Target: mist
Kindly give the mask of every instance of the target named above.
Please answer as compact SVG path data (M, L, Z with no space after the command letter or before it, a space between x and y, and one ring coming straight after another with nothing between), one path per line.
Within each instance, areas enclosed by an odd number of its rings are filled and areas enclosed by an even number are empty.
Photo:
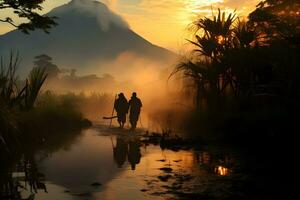
M115 60L108 62L97 62L90 65L94 67L92 70L89 66L83 68L87 70L85 73L80 72L76 73L68 71L59 75L59 77L49 78L46 82L43 88L44 91L48 90L55 91L55 93L62 94L72 93L85 96L85 100L80 102L78 106L81 110L86 118L92 121L105 124L110 122L101 120L103 116L111 116L115 96L120 93L123 92L128 100L130 99L132 92L136 92L142 101L143 105L140 121L138 126L160 132L179 128L185 114L192 107L191 103L182 97L183 84L181 79L175 78L168 79L178 59L178 58L171 57L163 61L150 59L139 55L133 52L128 51L120 54ZM89 71L94 71L94 74L88 74Z
M73 3L75 8L86 15L96 18L99 24L100 29L104 31L108 31L109 30L111 25L114 25L118 27L127 28L129 27L128 23L120 16L115 14L110 11L108 7L104 6L98 7L94 6L95 2L94 0L74 0L70 3Z
M58 25L52 28L50 34L46 34L40 31L36 31L28 35L21 34L16 30L6 34L0 38L1 43L0 54L4 56L8 48L15 48L20 54L22 61L18 71L23 80L33 68L38 67L34 62L39 55L46 55L51 61L50 65L55 68L56 73L48 76L42 88L43 92L49 91L56 95L75 94L67 98L75 98L78 106L85 116L92 121L99 121L102 116L111 116L115 95L122 92L130 99L132 92L136 92L143 102L143 110L142 117L144 124L148 124L149 115L154 116L159 107L174 107L173 102L181 101L176 96L181 87L181 83L167 80L177 60L177 55L171 51L153 44L132 30L122 17L112 11L104 4L98 1L82 0L73 0L50 11L46 16L56 16Z

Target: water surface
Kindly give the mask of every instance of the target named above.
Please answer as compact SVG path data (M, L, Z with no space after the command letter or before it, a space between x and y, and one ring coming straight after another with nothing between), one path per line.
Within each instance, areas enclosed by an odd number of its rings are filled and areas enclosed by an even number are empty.
M64 200L73 199L105 199L109 200L122 199L127 200L138 199L142 200L159 199L180 198L192 196L196 191L198 193L209 192L214 195L219 195L215 191L231 187L227 180L232 180L236 173L239 167L238 156L222 149L213 148L213 151L200 146L198 150L192 149L174 151L166 149L163 150L159 145L146 144L140 135L99 126L84 131L68 142L68 145L64 145L49 152L39 151L35 153L34 160L37 166L35 173L41 176L35 176L39 181L28 180L24 181L24 176L22 179L22 170L19 170L19 177L14 179L21 179L21 184L26 186L26 190L20 189L23 199L34 193L34 199L41 200L60 199ZM31 163L31 168L35 165Z

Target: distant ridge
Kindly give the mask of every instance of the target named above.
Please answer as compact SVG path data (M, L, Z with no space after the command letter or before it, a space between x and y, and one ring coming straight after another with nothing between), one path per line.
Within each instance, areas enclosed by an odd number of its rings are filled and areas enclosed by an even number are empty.
M33 58L37 55L42 54L47 54L52 57L55 63L60 67L75 68L81 71L92 63L107 62L115 59L121 54L125 52L131 52L139 56L151 59L160 62L168 62L171 57L175 57L175 54L165 49L152 44L131 30L126 22L118 15L114 13L104 4L97 1L74 0L64 5L55 8L45 15L58 17L57 21L59 25L50 30L50 35L38 30L26 35L17 30L15 30L0 36L0 56L7 56L11 49L18 51L22 58L22 63L19 71L21 74L28 73L32 67Z

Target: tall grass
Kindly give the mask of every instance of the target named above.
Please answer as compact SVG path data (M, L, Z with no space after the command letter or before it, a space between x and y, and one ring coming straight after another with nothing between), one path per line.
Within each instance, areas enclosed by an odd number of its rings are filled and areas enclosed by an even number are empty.
M8 64L5 64L5 60L1 57L0 80L0 95L1 101L9 106L13 106L16 101L18 101L19 97L18 91L17 84L16 70L20 62L19 55L14 53L15 52L11 52L10 55L9 59Z
M0 102L0 157L8 153L14 153L15 150L19 147L20 147L19 138L20 132L17 126L17 123L15 118L6 105Z
M21 84L21 82L18 78L16 72L20 62L19 54L11 51L9 59L7 63L1 57L0 80L0 143L0 148L6 150L6 152L10 152L15 149L19 139L19 135L16 133L20 133L17 120L18 116L18 112L21 110L28 110L32 109L41 88L47 76L43 69L34 68L30 73L24 84Z
M34 109L27 110L19 113L18 118L19 123L23 131L25 131L27 135L31 135L32 137L36 137L36 135L42 135L55 134L56 132L76 130L91 125L91 124L84 116L80 108L80 101L79 96L71 93L67 94L62 94L60 95L50 91L46 91L40 93L36 100L34 105ZM39 129L38 133L32 130ZM43 137L38 136L39 139Z
M16 71L20 63L19 54L12 51L9 58L8 64L5 64L4 58L1 58L0 79L0 98L3 103L10 107L20 107L26 109L30 109L32 108L41 88L45 81L47 77L44 69L38 68L33 68L29 74L28 78L25 80L25 84L22 85L16 74Z
M103 116L110 114L113 105L114 97L112 94L104 93L98 93L94 92L89 94L81 93L77 94L73 93L58 94L53 91L47 90L48 91L41 92L38 97L36 102L35 107L38 108L46 107L55 109L55 107L60 107L56 109L60 109L65 110L63 109L75 110L81 113L84 118L87 118L93 121L97 121L101 120Z
M71 95L55 95L49 92L40 93L42 87L47 77L44 69L34 67L24 82L19 80L16 74L16 72L20 62L19 55L12 52L7 63L1 57L0 80L0 177L0 198L20 199L19 184L12 177L12 170L19 162L23 166L26 173L26 178L29 183L31 194L30 198L34 198L34 194L38 188L45 185L37 175L38 173L34 157L35 153L45 148L45 143L49 149L44 153L50 153L61 146L67 141L74 139L74 134L78 134L78 130L85 126L89 126L90 122L83 117L78 105L79 101Z
M7 66L1 57L0 80L0 154L4 152L10 153L17 147L18 141L18 132L17 124L12 112L11 113L11 109L17 101L18 103L20 98L19 95L17 85L16 69L19 64L19 57L17 53L16 55L12 52L11 52Z
M25 92L26 90L24 97L25 104L25 108L28 109L32 108L36 100L40 90L45 81L47 77L46 73L45 75L45 70L46 69L34 67L36 68L33 68L29 75L28 79L26 81Z

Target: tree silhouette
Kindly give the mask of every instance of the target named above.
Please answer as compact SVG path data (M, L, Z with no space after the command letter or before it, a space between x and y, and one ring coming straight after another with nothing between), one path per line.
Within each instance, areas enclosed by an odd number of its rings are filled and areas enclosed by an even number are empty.
M300 44L300 17L299 13L300 7L300 2L297 0L283 0L279 1L269 0L265 0L260 2L257 6L256 10L249 14L249 20L251 23L262 36L265 36L263 41L276 40L281 39L285 39L291 43L295 43Z
M36 11L40 11L43 9L41 5L45 0L0 0L0 9L2 10L6 9L8 10L12 9L14 14L18 16L16 17L23 18L30 21L29 22L19 23L21 24L16 24L14 20L12 18L8 17L4 19L0 19L0 22L8 23L13 26L17 28L23 32L27 34L31 31L32 31L36 29L41 29L48 33L50 28L56 25L56 22L54 21L55 17L51 17L38 14Z
M200 102L205 101L210 103L212 108L217 108L218 103L215 101L221 101L225 95L229 90L236 96L242 93L249 93L250 87L250 83L254 81L253 70L253 61L252 52L255 47L256 42L256 34L246 22L239 21L234 12L227 15L219 10L217 15L212 18L201 18L196 20L192 23L191 30L195 32L193 39L188 41L196 48L193 49L191 58L183 60L182 62L178 64L172 75L179 72L183 72L186 76L185 77L191 78L195 84L196 92L196 104L199 109L200 105Z
M52 62L52 58L49 56L45 54L41 54L43 55L36 56L34 62L34 66L38 68L44 69L46 74L47 74L48 78L53 78L57 77L60 72L59 68L54 64Z

